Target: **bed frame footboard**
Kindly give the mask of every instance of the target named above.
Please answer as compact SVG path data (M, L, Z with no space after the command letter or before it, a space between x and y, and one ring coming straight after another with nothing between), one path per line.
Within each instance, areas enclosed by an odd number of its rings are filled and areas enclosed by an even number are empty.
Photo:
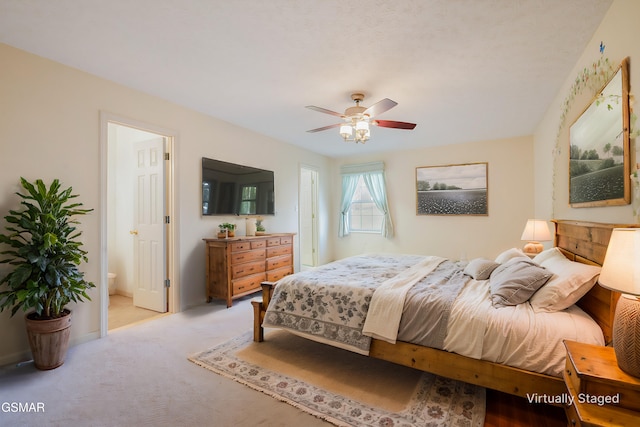
M262 299L255 299L251 301L254 311L254 331L253 338L255 342L260 342L264 341L264 331L262 324L265 314L275 286L275 282L270 282L266 281L262 283Z

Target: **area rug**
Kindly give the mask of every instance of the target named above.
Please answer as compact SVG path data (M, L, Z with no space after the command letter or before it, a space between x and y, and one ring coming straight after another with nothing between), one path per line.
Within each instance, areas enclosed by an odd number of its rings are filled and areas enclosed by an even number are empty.
M424 426L483 426L485 416L486 396L484 388L444 378L387 362L367 357L308 340L283 331L268 330L262 343L253 343L251 331L213 348L188 358L194 363L289 404L338 426L375 426L393 427Z

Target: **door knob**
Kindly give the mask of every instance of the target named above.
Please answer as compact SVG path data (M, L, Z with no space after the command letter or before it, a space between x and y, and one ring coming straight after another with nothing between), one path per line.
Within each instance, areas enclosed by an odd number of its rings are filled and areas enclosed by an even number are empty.
M128 232L132 235L138 235L138 230L131 230Z

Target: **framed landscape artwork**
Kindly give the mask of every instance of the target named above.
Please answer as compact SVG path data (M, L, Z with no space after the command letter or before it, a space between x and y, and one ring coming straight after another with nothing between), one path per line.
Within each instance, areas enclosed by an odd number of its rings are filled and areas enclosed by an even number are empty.
M488 163L480 163L439 166L416 167L416 199L417 215L488 215Z
M628 59L625 59L615 74L570 128L569 191L569 199L571 207L582 207L620 205L630 204L630 169L629 100Z

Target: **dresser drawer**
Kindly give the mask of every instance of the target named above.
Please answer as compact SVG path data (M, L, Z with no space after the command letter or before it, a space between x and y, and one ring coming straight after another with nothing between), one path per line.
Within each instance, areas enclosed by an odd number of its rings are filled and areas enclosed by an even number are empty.
M261 288L261 283L266 280L266 275L263 273L248 276L240 279L232 280L232 291L234 296L240 294Z
M262 240L251 241L251 249L254 249L265 248L267 244L266 239L260 239Z
M238 241L240 242L235 242L230 244L230 248L231 252L235 252L246 251L251 249L251 242L249 241Z
M266 240L267 244L268 247L273 246L279 246L281 243L281 237L271 237Z
M292 255L286 255L267 259L266 266L267 264L267 270L274 270L282 267L291 266L292 264Z
M232 253L230 258L231 260L231 264L233 265L241 263L245 263L255 261L264 260L266 257L266 253L265 249L258 249L256 250L246 251L244 252Z
M283 245L287 245L292 243L293 241L293 237L291 236L284 236L280 238L280 244Z
M283 255L291 254L292 250L291 245L280 245L282 246L277 246L269 247L266 249L267 253L267 258L270 258Z
M284 277L293 273L293 267L291 266L287 266L289 267L285 267L270 271L267 272L267 281L274 282L278 281L279 280Z
M265 271L265 261L255 261L257 262L242 263L231 266L232 274L232 278L235 279L253 274L261 273Z

